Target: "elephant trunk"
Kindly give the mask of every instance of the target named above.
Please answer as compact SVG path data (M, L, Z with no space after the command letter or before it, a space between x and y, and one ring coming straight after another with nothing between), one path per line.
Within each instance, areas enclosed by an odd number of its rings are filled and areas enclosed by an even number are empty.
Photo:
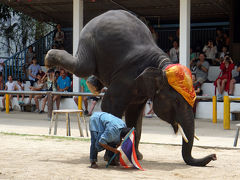
M50 68L53 67L59 67L64 69L70 72L75 74L76 73L77 59L70 54L64 50L51 49L53 50L49 50L45 58L45 66Z
M74 74L79 77L86 77L90 76L93 72L94 68L93 63L90 61L86 63L84 53L80 54L78 54L78 57L74 57L66 51L65 50L61 50L51 49L53 50L49 50L45 58L45 66L50 68L53 67L59 67L64 69Z
M194 120L193 113L186 113L188 114L186 118L182 121L180 121L180 125L181 125L186 136L188 140L188 142L184 142L186 141L182 138L182 155L184 160L186 164L193 166L203 166L207 165L210 161L215 160L216 160L216 155L214 154L212 154L200 159L196 159L191 156L193 155L191 155L194 138Z

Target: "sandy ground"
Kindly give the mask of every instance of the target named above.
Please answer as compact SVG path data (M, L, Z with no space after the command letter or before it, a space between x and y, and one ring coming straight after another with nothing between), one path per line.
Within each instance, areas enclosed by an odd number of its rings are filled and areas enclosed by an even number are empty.
M186 165L183 161L181 155L181 146L146 144L141 144L140 149L144 156L144 160L140 161L141 164L145 171L141 171L134 169L124 169L120 167L113 167L105 168L106 162L103 161L103 151L99 155L99 169L93 169L89 168L89 150L90 142L85 140L70 140L65 138L61 139L57 138L49 138L37 136L6 135L0 132L0 179L44 179L42 180L52 179L62 180L75 179L129 179L184 179L240 179L240 154L239 149L231 150L223 149L199 148L195 147L192 154L196 157L201 157L211 153L217 153L218 160L210 163L207 167L194 167Z

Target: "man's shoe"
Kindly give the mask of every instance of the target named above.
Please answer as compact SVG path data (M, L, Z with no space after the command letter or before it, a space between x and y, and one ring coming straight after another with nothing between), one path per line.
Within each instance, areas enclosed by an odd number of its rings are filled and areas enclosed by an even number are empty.
M40 114L45 112L42 110L38 112L40 113Z
M94 168L98 168L98 164L97 166L96 162L91 163L91 166L89 167Z
M2 110L2 112L6 110L5 108L2 108L1 112Z

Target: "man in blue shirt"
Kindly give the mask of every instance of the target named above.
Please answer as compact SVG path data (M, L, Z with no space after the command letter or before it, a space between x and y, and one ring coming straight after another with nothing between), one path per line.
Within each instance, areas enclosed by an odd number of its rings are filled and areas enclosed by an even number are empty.
M120 152L115 148L120 144L121 139L125 137L125 136L130 130L130 128L127 128L125 122L120 119L120 118L116 117L111 114L104 112L95 112L90 118L89 127L91 134L91 139L90 156L91 168L96 168L98 167L96 163L97 161L97 153L105 149L117 154Z
M60 75L58 79L57 80L57 90L60 92L67 92L69 89L71 85L71 81L69 77L66 74L65 70L63 68L60 72ZM58 109L59 109L61 97L61 95L55 95L53 98L53 102L56 101L57 110Z

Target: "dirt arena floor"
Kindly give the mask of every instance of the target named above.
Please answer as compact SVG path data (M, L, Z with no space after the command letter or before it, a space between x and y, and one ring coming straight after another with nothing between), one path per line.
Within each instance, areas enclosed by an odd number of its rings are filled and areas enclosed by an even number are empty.
M232 179L240 180L240 154L239 150L236 150L200 148L194 147L193 152L194 157L201 157L210 153L216 153L218 160L210 163L207 167L192 167L185 164L182 159L181 154L181 146L160 145L152 144L141 144L140 149L144 156L144 160L140 161L141 164L145 171L141 171L134 169L124 169L120 167L113 167L105 168L106 162L103 161L103 152L99 153L99 169L93 169L89 168L89 151L90 141L85 139L80 139L53 137L55 138L39 136L17 135L0 133L0 179L38 179L43 180L54 179L58 180L79 179L122 179L161 179L165 180L176 179Z

